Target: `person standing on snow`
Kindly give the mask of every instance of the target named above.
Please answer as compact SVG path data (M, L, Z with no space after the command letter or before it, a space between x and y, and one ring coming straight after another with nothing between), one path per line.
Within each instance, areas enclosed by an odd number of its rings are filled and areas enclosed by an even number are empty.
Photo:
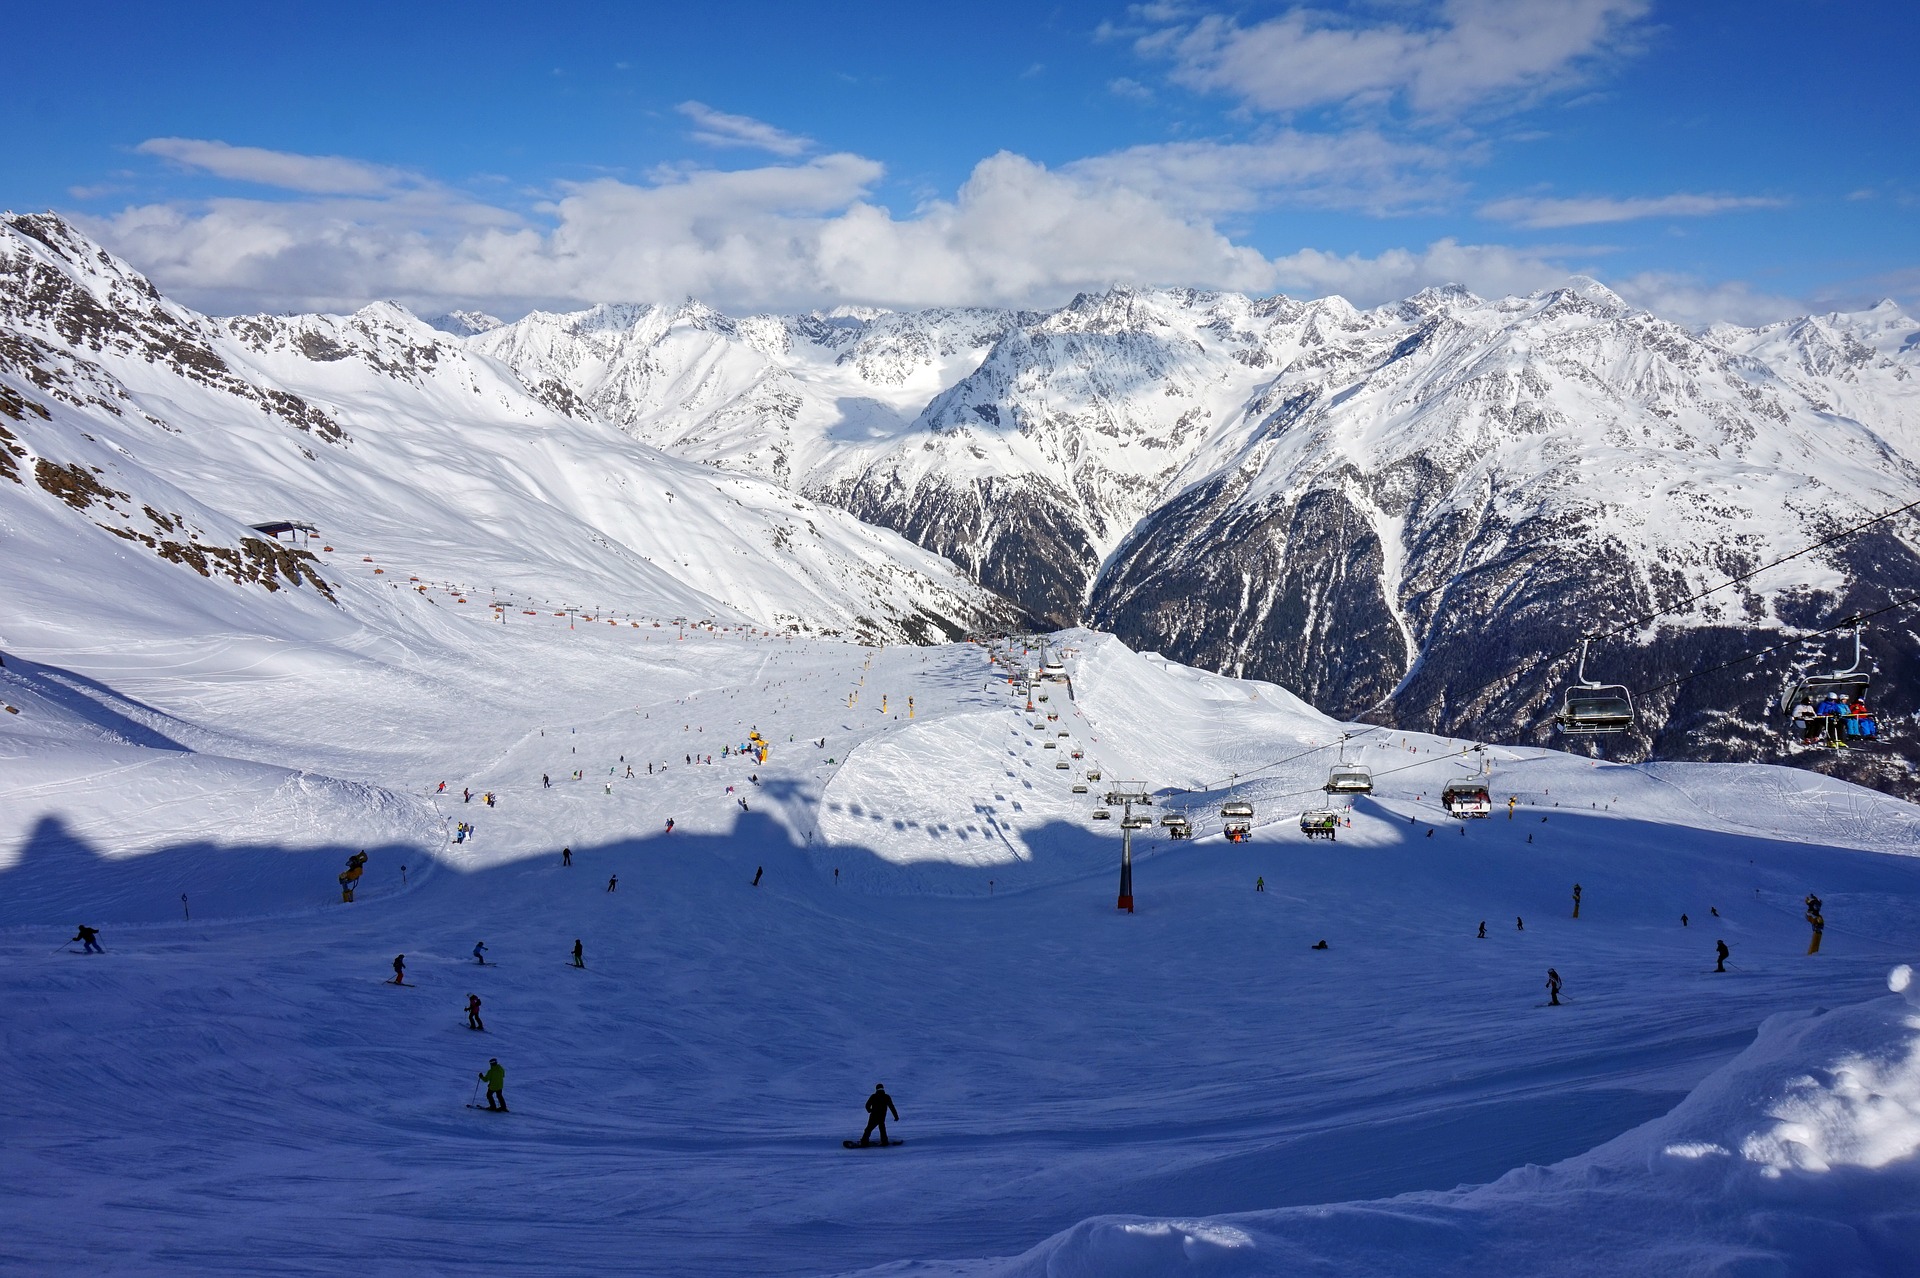
M496 1058L490 1058L488 1069L476 1076L486 1083L487 1109L498 1112L507 1112L508 1108L505 1102L503 1090L504 1080L504 1069Z
M470 1029L478 1031L484 1031L485 1027L480 1015L481 1000L477 995L469 993L466 1010Z
M472 952L476 960L479 965L486 965L484 954L486 947L483 941L477 942Z
M570 867L572 863L572 856L570 846L563 846L562 861L563 867Z
M584 968L583 955L583 947L582 942L578 937L574 943L572 952L573 964L576 968Z
M83 925L77 925L76 936L68 943L79 942L83 943L83 953L104 953L98 942L98 929Z
M1550 968L1548 973L1546 986L1550 994L1550 1006L1561 1006L1559 997L1562 987L1562 979L1555 969Z
M869 1138L877 1127L882 1147L890 1144L886 1129L886 1120L889 1114L898 1122L899 1115L892 1099L886 1091L883 1084L877 1084L874 1092L865 1103L865 1109L870 1119L858 1143L863 1146L870 1144Z
M758 887L764 871L764 866L757 866L755 875L750 886Z
M666 823L665 828L665 834L671 834L675 826L675 822L673 818L669 818Z
M1582 888L1580 884L1576 883L1573 887L1572 894L1573 907L1572 916L1575 920L1579 918L1579 914L1582 895Z
M1722 938L1716 942L1717 958L1716 972L1726 972L1725 964L1730 955L1730 949Z
M610 875L609 882L606 889L606 893L614 893L617 889L617 875Z
M1478 933L1478 939L1486 939L1486 923L1483 919L1479 924Z
M398 954L393 961L392 966L395 974L391 983L398 985L404 985L405 968L404 964L405 958L404 954Z

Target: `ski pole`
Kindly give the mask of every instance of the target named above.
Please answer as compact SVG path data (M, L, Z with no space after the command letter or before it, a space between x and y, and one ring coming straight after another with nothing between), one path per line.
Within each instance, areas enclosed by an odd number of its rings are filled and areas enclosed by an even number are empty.
M477 1079L468 1107L477 1107L477 1104L479 1095L480 1079Z

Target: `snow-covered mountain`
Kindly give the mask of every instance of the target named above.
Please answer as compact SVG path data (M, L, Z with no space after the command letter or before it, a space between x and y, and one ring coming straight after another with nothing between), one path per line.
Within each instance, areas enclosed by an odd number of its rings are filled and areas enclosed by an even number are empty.
M0 226L0 511L10 545L4 560L10 597L63 608L73 572L98 577L109 559L141 558L148 601L167 599L203 576L291 592L280 607L334 609L342 576L363 571L451 584L507 598L630 614L725 619L792 631L925 640L1004 620L1008 608L937 557L893 534L767 482L665 455L585 414L562 416L526 390L511 372L389 303L347 316L207 318L165 300L143 277L50 215L8 217ZM251 527L281 519L313 524L340 555L290 548ZM206 607L257 609L263 600L230 591L207 594Z
M1489 300L1449 287L1364 312L1335 297L1309 302L1179 290L1114 289L1042 315L986 311L726 317L696 303L535 315L471 339L563 411L596 415L681 456L762 475L912 537L1043 619L1089 622L1195 665L1282 682L1332 712L1439 730L1540 741L1580 635L1629 622L1920 495L1920 324L1891 305L1764 328L1693 331L1631 307L1595 281L1579 279L1531 297ZM1683 757L1782 757L1764 725L1764 704L1791 653L1664 689L1659 685L1920 589L1911 520L1882 524L1601 646L1593 670L1645 690L1651 732L1623 749ZM1909 661L1882 661L1882 703L1903 715L1920 703ZM1899 615L1886 616L1880 656L1906 632Z

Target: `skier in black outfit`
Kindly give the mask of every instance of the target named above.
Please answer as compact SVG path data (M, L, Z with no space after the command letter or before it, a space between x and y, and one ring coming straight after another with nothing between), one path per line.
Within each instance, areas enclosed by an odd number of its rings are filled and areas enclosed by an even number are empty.
M757 867L756 872L751 885L757 887L759 884L764 871L764 867Z
M570 846L565 846L562 854L563 862L563 867L569 867L572 863L572 856Z
M584 968L583 955L583 948L581 940L576 939L573 948L573 965L577 968Z
M1716 972L1726 972L1725 964L1730 955L1730 949L1722 938L1716 942L1717 950L1717 959Z
M469 994L467 1006L467 1015L470 1029L484 1031L485 1027L480 1015L481 1000L476 994Z
M1550 994L1550 1006L1561 1006L1559 996L1562 986L1562 980L1556 970L1550 968L1546 984Z
M1478 939L1486 939L1486 924L1484 920L1480 922L1478 932Z
M874 1092L864 1104L869 1120L858 1144L864 1146L870 1143L869 1137L878 1128L882 1147L890 1144L886 1129L886 1120L889 1112L897 1122L899 1115L892 1099L886 1092L883 1084L877 1084Z
M392 964L395 975L392 982L397 985L405 984L404 977L405 973L404 962L404 953L396 956Z
M83 942L83 953L102 953L103 949L98 942L98 930L84 925L77 925L77 934L68 942Z

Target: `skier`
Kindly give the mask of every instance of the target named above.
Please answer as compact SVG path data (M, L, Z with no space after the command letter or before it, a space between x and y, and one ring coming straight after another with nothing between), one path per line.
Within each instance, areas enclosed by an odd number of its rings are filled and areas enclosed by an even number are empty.
M438 786L437 793L445 793L446 789L446 783L442 780Z
M1479 924L1478 935L1478 939L1486 939L1486 923L1483 919Z
M744 795L738 797L737 801L743 812L750 811L746 797Z
M1725 972L1725 964L1730 955L1730 949L1722 938L1716 942L1717 958L1716 972Z
M570 867L572 863L572 856L570 846L564 846L562 855L563 859L563 867Z
M77 925L77 934L69 943L76 942L83 942L83 953L100 953L104 952L98 941L98 929L83 925Z
M1546 984L1550 994L1550 1006L1561 1006L1559 996L1562 986L1562 980L1556 970L1550 968Z
M1572 895L1573 905L1572 917L1576 919L1579 917L1579 913L1582 894L1582 889L1580 884L1576 883L1573 887Z
M404 962L405 958L404 954L399 954L393 961L392 965L395 975L391 983L398 985L407 984L404 980L405 970Z
M1524 931L1524 922L1523 918L1516 916L1516 931Z
M1264 880L1263 876L1257 876L1256 881L1256 892L1264 892Z
M469 1028L478 1031L484 1031L485 1027L480 1015L481 1000L477 995L470 992L467 1003L467 1013Z
M576 939L573 946L573 965L577 968L584 968L583 955L583 946L580 939Z
M666 821L665 830L665 834L672 834L675 824L674 819L670 818Z
M496 1058L490 1058L488 1069L476 1076L486 1083L487 1095L487 1109L498 1112L508 1112L503 1093L504 1069Z
M542 777L543 789L547 788L551 788L550 776L543 772Z
M892 1099L886 1091L883 1084L877 1084L874 1092L865 1103L865 1110L870 1117L859 1143L862 1147L868 1145L873 1132L878 1129L882 1147L890 1144L886 1129L886 1120L889 1113L898 1122L899 1115Z
M1684 913L1680 916L1680 920L1684 928L1690 926L1688 914Z
M617 875L611 875L606 890L607 893L614 893L617 888Z
M1327 950L1330 948L1326 939L1322 939L1310 948L1314 950Z
M764 871L764 866L757 866L755 875L751 885L757 887L759 884Z
M472 796L471 790L467 788L463 788L463 803L470 803Z
M484 954L486 947L483 941L477 942L472 952L476 960L479 965L486 965Z

